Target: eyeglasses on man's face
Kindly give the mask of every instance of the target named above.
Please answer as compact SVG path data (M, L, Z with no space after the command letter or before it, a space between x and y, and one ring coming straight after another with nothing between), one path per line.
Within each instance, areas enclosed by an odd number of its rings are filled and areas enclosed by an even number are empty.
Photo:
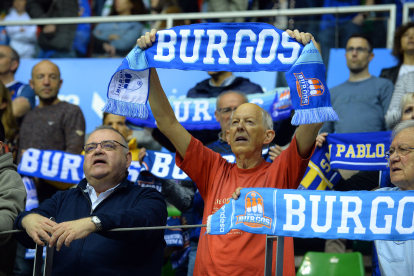
M396 156L405 156L412 152L413 149L414 151L414 148L406 146L400 146L396 148L389 148L391 149L384 154L389 162L391 156L395 153L398 155Z
M238 108L224 107L226 108L221 108L217 109L218 112L224 115L227 115L235 111Z
M114 140L107 140L99 143L90 143L83 146L85 147L83 147L86 154L89 154L95 151L98 146L99 145L100 145L102 150L109 151L114 151L118 143L120 146L121 146L127 149L127 147L119 142Z
M367 53L365 52L370 52L368 48L360 47L355 48L353 47L348 47L347 49L346 47L346 52L349 53L353 53L355 50L358 54Z

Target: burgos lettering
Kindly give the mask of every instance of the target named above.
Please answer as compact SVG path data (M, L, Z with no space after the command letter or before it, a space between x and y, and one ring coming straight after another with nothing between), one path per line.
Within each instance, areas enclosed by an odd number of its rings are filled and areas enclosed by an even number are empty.
M204 64L230 64L230 57L236 65L249 65L253 64L253 60L259 64L270 64L276 60L283 64L292 64L298 59L300 47L297 42L289 41L289 35L284 31L281 36L275 29L263 29L257 35L252 29L244 29L240 30L236 33L234 38L229 39L233 34L227 33L223 30L219 29L194 29L192 35L190 29L181 29L178 35L173 29L158 31L158 39L156 53L153 60L161 62L169 62L176 58L175 53L176 46L180 48L179 57L183 63L195 63L199 60ZM208 42L204 58L200 56L201 40L208 38ZM278 53L282 48L291 49L291 53ZM188 46L190 40L194 42L191 56L188 55L191 51ZM270 43L270 51L266 51L265 44ZM214 51L218 53L218 59L213 55ZM181 40L180 46L175 45ZM228 41L235 41L234 45Z
M313 96L321 96L324 92L324 86L320 80L315 78L305 78L304 74L302 72L300 73L294 73L295 76L297 81L296 82L297 89L299 96L301 99L301 105L308 105L309 103L309 98Z
M245 195L245 214L237 216L237 220L236 224L241 223L249 227L255 228L266 227L271 228L272 219L268 217L264 216L265 211L264 208L263 200L262 196L258 193L254 191L251 191Z

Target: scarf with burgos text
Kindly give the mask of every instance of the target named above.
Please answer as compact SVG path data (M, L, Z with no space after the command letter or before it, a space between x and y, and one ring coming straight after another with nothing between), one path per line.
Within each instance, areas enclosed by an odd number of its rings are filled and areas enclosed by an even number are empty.
M108 87L107 102L103 111L124 116L144 119L148 117L147 103L149 91L150 68L165 68L187 70L246 72L255 71L284 71L288 82L295 114L292 120L292 124L296 125L338 120L338 116L331 107L329 90L326 85L325 78L326 70L319 52L312 42L304 47L285 32L264 23L212 23L210 24L197 24L186 26L180 26L158 32L152 47L142 51L137 45L125 58L112 77Z
M216 212L208 217L207 224L207 233L215 235L225 234L234 229L242 230L251 233L304 238L313 238L336 239L341 238L355 240L390 240L401 241L414 239L414 225L413 221L414 205L414 191L352 191L348 192L326 191L308 191L267 188L246 188L241 190L241 194L238 200L230 199Z

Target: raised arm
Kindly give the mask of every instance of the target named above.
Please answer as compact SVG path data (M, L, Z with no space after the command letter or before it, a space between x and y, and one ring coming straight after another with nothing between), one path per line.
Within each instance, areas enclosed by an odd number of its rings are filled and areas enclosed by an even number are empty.
M170 140L183 159L191 140L191 136L183 126L179 123L162 87L155 68L151 68L150 77L150 86L149 101L152 113L156 121L158 129ZM148 32L143 36L137 40L137 44L141 49L145 49L151 46L155 39L156 30L152 29L151 33Z

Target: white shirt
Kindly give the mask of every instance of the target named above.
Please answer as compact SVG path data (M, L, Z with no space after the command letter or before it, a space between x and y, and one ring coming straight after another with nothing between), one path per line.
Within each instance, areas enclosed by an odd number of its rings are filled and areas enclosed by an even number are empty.
M101 202L106 198L112 193L113 193L114 189L120 185L121 184L119 184L112 188L107 190L107 191L100 193L98 197L94 188L95 187L90 186L88 182L86 189L89 195L92 205L92 210L94 210L99 204Z
M36 32L37 32L37 25L27 25L25 26L6 26L6 31L10 38L10 46L19 53L20 58L33 58L35 53L35 44L37 40ZM19 15L13 7L10 12L4 19L4 21L26 21L31 19L29 15L26 13Z

